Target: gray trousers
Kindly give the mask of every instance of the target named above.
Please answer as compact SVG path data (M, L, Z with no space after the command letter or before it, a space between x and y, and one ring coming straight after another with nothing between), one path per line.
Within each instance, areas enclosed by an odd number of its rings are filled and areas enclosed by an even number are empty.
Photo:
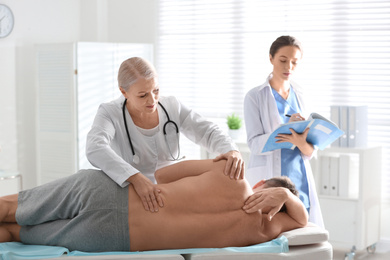
M72 175L29 190L19 192L18 205L16 213L16 222L22 226L20 233L21 241L26 244L60 246L67 247L71 252L75 250L89 252L116 251L130 251L130 244L128 220L128 188L121 188L101 171L95 170L82 170Z

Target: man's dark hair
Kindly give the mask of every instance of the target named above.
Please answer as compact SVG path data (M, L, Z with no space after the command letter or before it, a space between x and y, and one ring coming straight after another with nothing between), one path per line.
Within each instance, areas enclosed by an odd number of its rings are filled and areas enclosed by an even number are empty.
M299 197L299 193L295 186L295 184L286 176L282 176L278 177L274 177L269 179L265 181L265 184L267 188L272 187L283 187L288 189L292 193L298 197ZM280 211L281 212L286 212L286 207L284 204Z

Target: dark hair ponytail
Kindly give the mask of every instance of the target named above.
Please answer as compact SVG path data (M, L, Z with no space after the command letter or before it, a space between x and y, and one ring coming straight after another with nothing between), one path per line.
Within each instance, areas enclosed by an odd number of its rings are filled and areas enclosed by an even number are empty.
M273 42L270 48L269 54L273 57L280 48L287 46L294 46L298 48L301 52L302 54L302 51L303 53L301 44L295 37L289 36L280 36Z

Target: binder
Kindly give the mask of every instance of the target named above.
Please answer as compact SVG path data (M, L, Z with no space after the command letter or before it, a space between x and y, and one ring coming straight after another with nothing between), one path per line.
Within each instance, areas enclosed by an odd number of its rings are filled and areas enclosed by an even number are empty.
M359 154L349 154L350 158L350 165L349 182L349 186L348 197L350 198L357 199L359 196L359 189L361 178L359 177L360 169L360 164L362 163L361 159L363 158L358 155Z
M338 196L339 192L339 157L330 157L330 162L329 185L329 195L334 196Z
M367 114L367 106L348 106L348 145L350 147L367 147L367 127L368 123Z
M331 106L330 113L330 120L339 126L340 126L340 106ZM331 147L339 147L340 145L340 139L336 139L331 145Z
M341 154L339 158L339 195L340 197L344 197L346 198L351 197L351 189L350 185L351 171L351 158L349 155L345 154Z
M330 177L329 178L330 172L330 157L328 156L322 156L320 157L321 167L321 174L320 193L323 195L330 195L329 185Z
M340 138L340 147L348 147L348 114L349 110L347 106L340 106L340 116L339 121L340 119L339 127L344 133Z

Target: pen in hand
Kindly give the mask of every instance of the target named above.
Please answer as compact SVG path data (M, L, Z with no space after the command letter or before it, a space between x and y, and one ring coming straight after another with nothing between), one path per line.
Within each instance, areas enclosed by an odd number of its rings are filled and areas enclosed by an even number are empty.
M291 118L290 120L295 121L302 121L306 119L298 114L295 114L297 115L293 117L293 115L287 114L285 114L285 116Z

